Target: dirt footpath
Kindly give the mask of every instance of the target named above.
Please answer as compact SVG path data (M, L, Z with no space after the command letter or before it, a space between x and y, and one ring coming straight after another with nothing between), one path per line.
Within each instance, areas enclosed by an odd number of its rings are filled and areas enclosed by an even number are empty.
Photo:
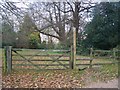
M2 65L0 64L0 90L1 90L2 87ZM1 63L1 62L0 62Z
M84 87L85 88L118 88L118 79L115 79L111 80L107 82L98 82L96 83L97 82L91 83L91 84Z
M0 66L0 90L1 90L2 86L2 71L1 73L2 69Z

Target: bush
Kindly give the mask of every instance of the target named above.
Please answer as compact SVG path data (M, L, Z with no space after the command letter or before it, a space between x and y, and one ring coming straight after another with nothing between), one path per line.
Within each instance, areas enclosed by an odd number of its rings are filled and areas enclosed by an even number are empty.
M46 41L44 41L39 45L39 49L46 49L47 47Z

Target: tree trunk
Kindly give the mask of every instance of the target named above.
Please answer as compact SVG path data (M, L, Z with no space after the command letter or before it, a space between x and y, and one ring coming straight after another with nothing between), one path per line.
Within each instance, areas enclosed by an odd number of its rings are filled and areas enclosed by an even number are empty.
M79 15L80 6L80 2L75 2L75 11L73 13L73 24L76 30L76 38L78 38L79 25L80 18Z

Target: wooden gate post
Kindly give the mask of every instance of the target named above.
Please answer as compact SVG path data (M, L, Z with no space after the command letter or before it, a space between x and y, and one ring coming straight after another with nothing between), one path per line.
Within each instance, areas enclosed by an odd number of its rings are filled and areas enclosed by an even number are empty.
M4 57L6 57L6 61L5 61L7 69L6 68L7 73L11 73L12 69L12 46L6 46L5 48L5 52L6 56Z
M76 67L76 30L73 26L73 45L71 45L71 50L70 63L70 69L75 69Z
M73 69L77 68L76 67L76 30L73 26Z
M73 46L71 44L70 53L70 69L73 69Z
M72 53L73 57L72 55L72 69L75 69L76 67L76 30L73 26L73 40Z
M4 60L4 64L3 62L4 66L3 64L4 70L5 73L7 70L7 62L6 49L7 49L5 45L4 50L4 56L5 56L3 60Z

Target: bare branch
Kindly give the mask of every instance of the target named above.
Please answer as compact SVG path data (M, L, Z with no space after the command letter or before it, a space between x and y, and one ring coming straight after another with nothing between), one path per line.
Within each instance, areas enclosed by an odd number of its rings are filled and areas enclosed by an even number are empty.
M72 12L74 12L73 6L69 3L71 2L67 2L70 7Z
M40 33L44 34L45 35L53 37L59 39L59 37L51 34L46 33L41 31Z
M47 25L39 29L35 26L34 29L35 29L40 32L52 26L50 23L49 25Z
M78 11L81 12L87 10L87 11L92 8L96 6L91 6L89 7L85 7L82 9Z
M57 8L58 10L64 13L73 12L73 10L72 9L65 11L61 9L60 8L55 2L54 4Z

